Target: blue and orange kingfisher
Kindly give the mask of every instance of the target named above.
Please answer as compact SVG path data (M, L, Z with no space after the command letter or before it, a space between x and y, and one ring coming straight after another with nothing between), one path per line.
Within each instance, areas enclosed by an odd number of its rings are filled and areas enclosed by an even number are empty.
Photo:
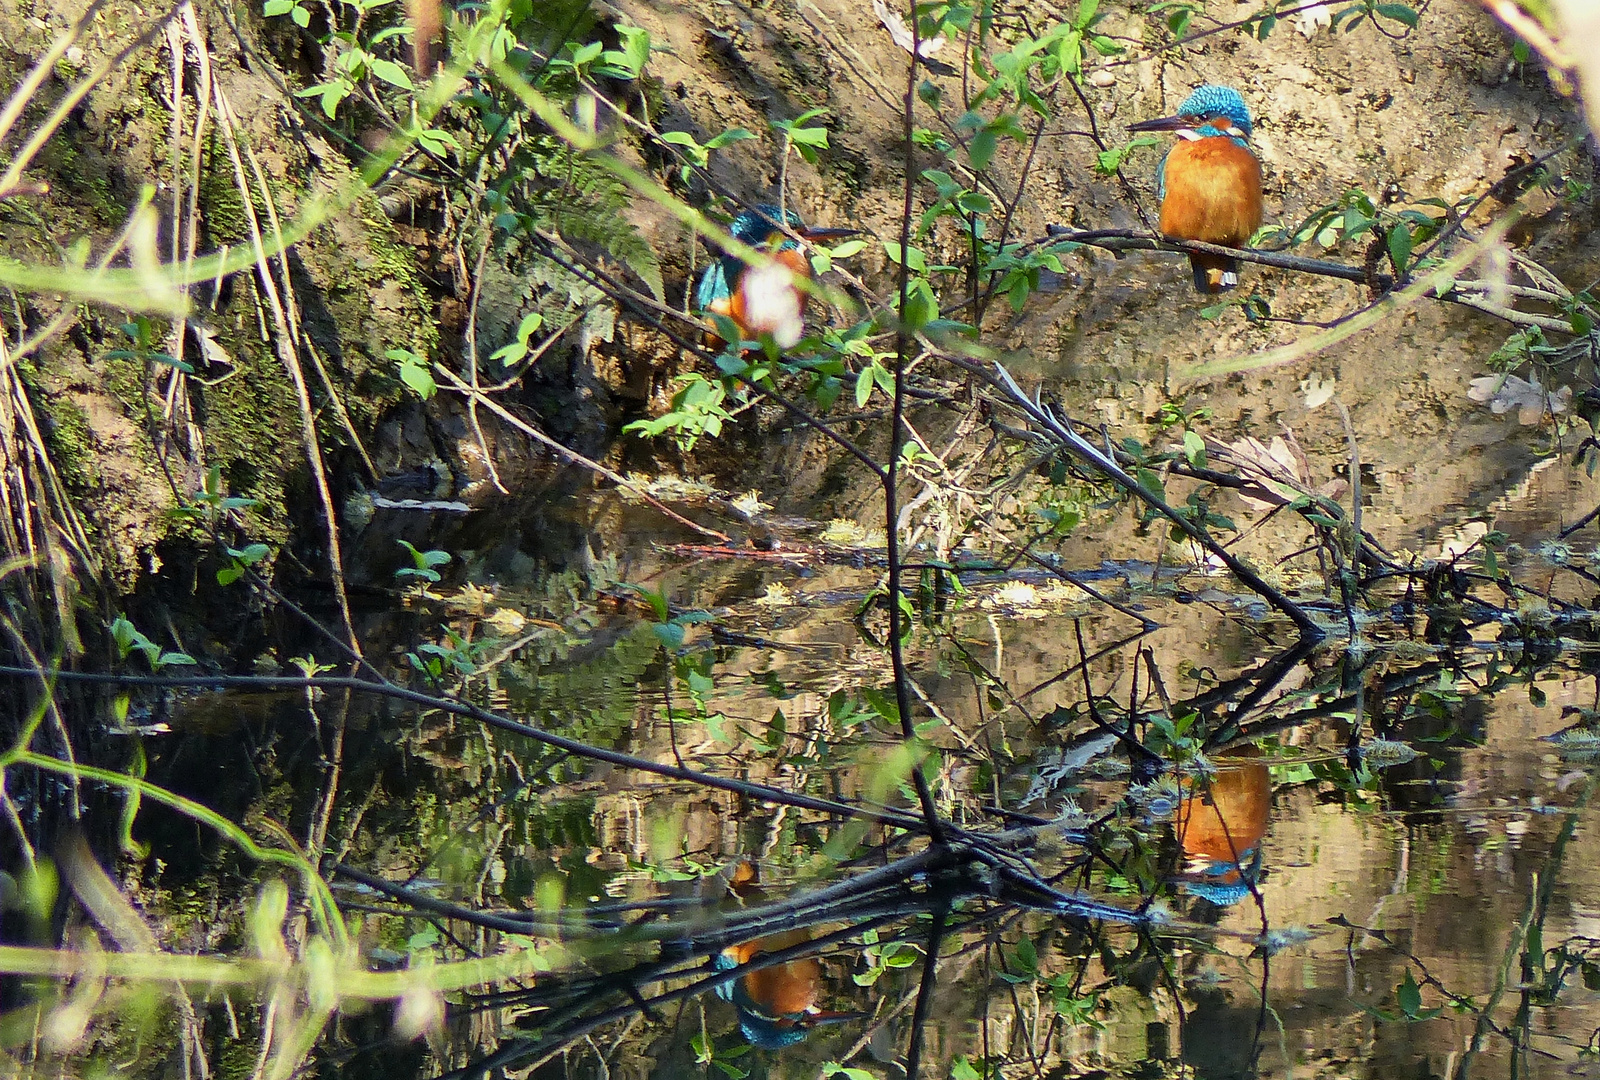
M1159 230L1167 239L1192 240L1241 248L1261 225L1263 214L1261 163L1247 144L1253 130L1250 115L1242 96L1230 87L1206 84L1196 89L1180 106L1176 115L1128 125L1131 132L1174 131L1181 139L1162 160L1157 177L1161 202ZM1238 286L1238 259L1213 254L1189 254L1195 287L1199 292L1216 293Z
M815 955L745 973L735 981L717 987L716 994L734 1004L743 1036L752 1045L762 1049L778 1049L800 1043L817 1026L867 1018L865 1013L822 1010L817 1003L822 991L821 964ZM801 927L729 946L713 957L713 967L723 972L744 965L761 955L780 951L812 939L811 930ZM759 874L753 861L741 858L732 868L728 878L728 890L741 900L760 899Z
M725 315L737 324L744 339L753 340L763 333L770 334L779 349L790 349L804 337L804 318L807 294L796 282L812 279L811 263L797 241L778 226L780 220L804 240L811 241L854 235L858 230L807 227L799 215L766 203L736 215L729 227L730 234L739 242L772 255L772 262L753 267L732 254L724 254L707 268L698 285L696 301L702 315ZM720 336L707 333L708 342L720 342Z

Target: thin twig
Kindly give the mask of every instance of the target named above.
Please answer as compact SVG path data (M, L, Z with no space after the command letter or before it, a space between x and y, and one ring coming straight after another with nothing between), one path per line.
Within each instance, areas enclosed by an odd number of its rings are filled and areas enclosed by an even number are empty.
M903 102L903 132L905 150L898 278L899 302L893 374L894 393L888 459L882 475L885 501L888 613L889 621L888 640L902 740L906 747L916 746L916 732L902 638L903 623L898 508L898 480L904 429L905 388L907 355L913 339L905 320L910 290L909 248L915 196L914 137L917 62L917 19L910 19L912 37ZM937 844L944 841L944 832L932 792L919 757L912 756L910 774L931 837Z

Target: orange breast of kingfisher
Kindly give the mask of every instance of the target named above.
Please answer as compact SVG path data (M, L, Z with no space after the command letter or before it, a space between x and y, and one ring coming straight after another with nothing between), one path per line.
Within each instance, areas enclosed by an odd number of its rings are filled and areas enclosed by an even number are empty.
M815 1005L819 989L820 966L815 959L806 959L749 973L744 979L744 991L770 1017L797 1016L805 1013Z
M1251 151L1228 137L1210 136L1179 142L1167 156L1164 173L1165 193L1160 212L1160 232L1169 238L1195 240L1235 247L1242 246L1261 225L1263 214L1262 179L1260 163Z
M743 991L771 1017L799 1015L815 1006L820 986L820 963L814 956L747 973L741 979ZM810 939L810 933L804 929L794 929L736 945L724 950L724 955L740 964L746 963L760 954L779 951Z
M1265 836L1271 803L1270 773L1265 765L1252 764L1219 770L1205 786L1199 787L1184 797L1176 814L1175 829L1182 849L1188 857L1216 863L1242 862Z

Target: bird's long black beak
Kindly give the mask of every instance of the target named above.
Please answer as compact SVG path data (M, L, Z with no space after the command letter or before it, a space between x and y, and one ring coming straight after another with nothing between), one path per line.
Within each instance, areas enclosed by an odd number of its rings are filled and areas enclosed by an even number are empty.
M807 1028L869 1019L873 1014L868 1012L819 1010L815 1012L808 1012L798 1023Z
M1128 125L1127 130L1131 132L1172 131L1195 127L1195 121L1193 117L1170 116L1142 121Z
M818 241L836 239L860 234L861 230L844 228L819 228L807 227L797 230L800 236L809 241Z

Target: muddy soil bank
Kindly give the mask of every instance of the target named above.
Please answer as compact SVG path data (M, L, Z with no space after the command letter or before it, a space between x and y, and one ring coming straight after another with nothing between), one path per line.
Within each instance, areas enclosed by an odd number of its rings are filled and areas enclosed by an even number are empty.
M28 359L27 384L110 584L191 596L212 567L196 561L207 540L167 514L218 464L230 491L262 501L249 538L286 546L312 583L322 577L326 528L301 447L306 438L285 348L307 368L315 431L331 461L334 502L353 582L385 583L399 562L398 537L475 554L487 574L538 561L582 567L628 546L627 513L590 494L613 486L481 409L475 416L446 394L422 404L399 384L392 349L462 364L469 328L479 355L508 340L521 317L560 291L548 274L496 252L475 268L416 182L397 177L297 243L280 290L300 319L295 341L271 324L268 283L244 272L197 293L206 311L171 347L203 368L180 386L170 370L114 355L125 339L114 319L93 316ZM1318 483L1347 470L1352 451L1330 395L1348 408L1363 467L1368 529L1390 544L1423 545L1437 523L1486 508L1550 448L1548 433L1473 405L1465 391L1510 328L1488 317L1427 301L1309 357L1264 372L1196 380L1193 364L1294 343L1366 301L1362 287L1252 266L1246 281L1284 322L1247 321L1237 308L1204 319L1180 259L1146 252L1116 257L1082 251L1017 313L992 310L984 335L1073 414L1159 445L1153 420L1164 403L1211 411L1205 431L1219 440L1293 432ZM1264 40L1227 31L1151 59L1157 24L1115 7L1101 26L1128 50L1096 61L1082 88L1094 128L1115 144L1130 121L1164 113L1201 81L1238 86L1254 111L1270 221L1290 226L1355 186L1395 207L1490 193L1508 174L1581 131L1578 115L1475 3L1447 0L1427 6L1417 30L1335 32L1315 19L1287 20ZM869 6L837 0L769 5L622 2L605 16L648 29L656 47L637 94L652 123L704 139L733 126L757 135L711 158L715 184L754 202L778 194L810 220L894 236L903 196L900 97L905 58ZM237 168L214 123L198 159L172 163L168 131L195 116L194 85L172 88L171 43L154 40L90 92L39 161L52 192L34 208L41 223L0 222L7 247L39 256L85 232L98 243L118 229L142 186L194 181L194 210L157 200L167 241L193 237L200 251L247 242L251 225L348 182L359 155L291 94L319 77L319 58L286 22L199 7L196 28L210 48L215 108L227 107L251 157ZM625 422L661 412L686 361L668 341L575 292L560 303L585 307L581 323L501 400L556 440L613 470L708 476L728 494L756 488L777 515L873 520L878 503L871 486L816 437L773 409L751 409L725 441L685 454L619 434ZM993 169L997 190L1015 198L1011 236L1042 237L1048 224L1131 229L1153 214L1156 147L1127 159L1128 187L1096 175L1091 141L1054 132L1035 143L1003 141ZM1600 235L1590 159L1570 156L1548 185L1523 192L1509 252L1542 262L1578 288L1600 275ZM14 84L76 10L0 2L0 75ZM655 206L637 202L629 213L659 260L667 301L679 304L708 252ZM80 74L125 45L142 16L110 4L83 45L65 58L23 123L37 122ZM914 409L918 431L979 483L1001 466L982 458L987 432L961 409ZM783 166L771 123L825 106L831 144L814 166L793 157ZM1077 561L1151 552L1125 522L1087 531ZM850 267L881 293L891 281L883 247L871 243ZM883 442L881 419L834 410L840 428L870 447ZM924 72L948 102L961 99L960 65ZM657 153L623 132L617 149L642 165L661 167ZM39 299L21 313L24 328L40 327L62 309ZM936 230L929 254L958 258L962 238ZM707 517L738 535L764 530L712 510ZM407 499L464 504L438 513L392 506ZM1505 207L1490 196L1470 224ZM913 168L942 164L918 150ZM918 124L941 122L923 103Z

